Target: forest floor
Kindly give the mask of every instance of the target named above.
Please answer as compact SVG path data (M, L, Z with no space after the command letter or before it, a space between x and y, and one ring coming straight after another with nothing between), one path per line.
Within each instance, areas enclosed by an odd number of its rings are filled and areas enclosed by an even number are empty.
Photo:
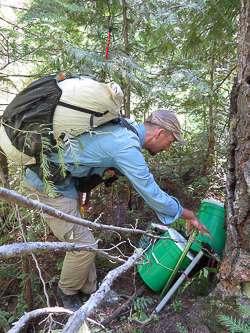
M141 294L114 319L110 323L106 328L109 332L153 333L210 333L208 327L203 324L197 316L198 311L206 296L213 286L216 279L215 274L211 274L207 280L205 288L200 288L202 277L200 273L209 263L209 258L204 256L200 262L189 275L190 282L187 278L183 283L182 288L186 283L190 284L182 293L179 289L156 316L152 316L159 302L160 293L156 293L146 285L135 268L129 270L117 278L111 287L119 296L119 302L113 307L101 304L95 309L89 318L99 323L110 317L116 310L144 285L145 289ZM139 209L141 214L140 218L142 222L138 224L138 229L143 229L151 221L156 219L153 211L142 213L142 207L136 196L133 211L128 211L125 197L119 196L119 202L112 203L112 211L109 202L105 205L97 207L98 198L92 198L92 205L86 211L85 218L94 221L102 211L101 223L106 224L113 224L121 227L135 225L135 212ZM63 306L57 295L56 290L61 266L65 253L59 252L48 252L36 256L44 278L49 296L50 306ZM17 314L25 300L20 277L14 275L12 280L0 280L0 307L3 314L12 313ZM118 236L104 231L100 232L93 231L95 238L101 239L100 248L109 248L113 244L131 237L130 240L136 247L141 237L124 235ZM33 283L33 305L34 309L46 307L46 301L33 259L30 257L31 272L35 277ZM109 271L117 267L102 257L98 256L96 262L98 279L102 280ZM36 318L31 323L28 329L21 332L48 332L49 321L44 318ZM53 332L59 332L68 319L67 315L53 315L54 324ZM131 256L135 248L123 243L120 248L125 255ZM57 241L52 232L48 231L46 241ZM190 202L187 201L185 206L197 212L199 206L190 207ZM98 332L97 327L93 324L88 324L93 332ZM45 236L41 233L39 241L45 241ZM17 261L13 259L8 261L8 265ZM5 331L0 328L0 333Z

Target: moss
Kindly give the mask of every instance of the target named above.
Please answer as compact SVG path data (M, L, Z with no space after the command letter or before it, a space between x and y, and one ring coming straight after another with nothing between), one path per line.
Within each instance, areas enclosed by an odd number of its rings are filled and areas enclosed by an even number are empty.
M232 118L230 122L229 133L230 131L230 133L236 129L237 125L237 119L236 118Z
M243 296L250 298L250 282L244 282L242 285L242 292Z
M203 323L209 327L211 333L228 333L227 329L220 323L219 318L220 315L224 315L238 319L240 319L237 306L236 301L234 297L227 298L223 301L222 298L211 297L207 297L206 301L203 303L198 312L198 316Z

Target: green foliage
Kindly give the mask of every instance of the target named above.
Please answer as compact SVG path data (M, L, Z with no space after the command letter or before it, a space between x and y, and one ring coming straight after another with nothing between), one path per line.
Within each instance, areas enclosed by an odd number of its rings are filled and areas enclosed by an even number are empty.
M187 331L184 326L180 323L178 322L176 325L180 333L187 333Z
M65 131L63 139L59 138L56 142L55 146L52 147L48 134L53 134L48 131L47 125L42 125L37 128L37 133L33 130L24 132L28 136L34 134L40 134L42 144L40 156L40 164L42 172L42 176L44 191L48 196L53 198L57 190L55 185L51 178L53 175L53 171L51 168L51 162L49 158L51 152L57 151L59 158L59 170L62 176L65 178L67 174L66 171L68 166L65 162L65 158L66 154L70 154L75 165L78 166L79 164L79 157L83 151L83 147L80 141L75 138L71 133ZM27 140L26 143L28 145L29 140ZM21 167L24 168L23 164ZM35 124L33 124L35 128ZM42 134L46 133L46 135Z
M194 282L192 285L190 290L194 293L195 297L201 296L205 296L208 294L209 278L208 280L209 273L217 273L217 269L215 268L210 268L204 267L192 278L192 282Z
M10 281L15 278L13 277L19 276L21 271L20 262L13 262L9 259L6 259L4 263L1 264L0 271L0 280L3 281Z
M59 138L56 142L56 144L53 148L48 138L42 136L42 151L40 155L40 159L41 167L43 171L43 179L44 191L49 197L54 197L56 190L54 183L48 178L53 175L50 167L50 161L48 157L48 153L52 152L52 148L58 152L59 160L59 169L61 174L65 179L66 175L67 165L64 160L67 153L69 153L77 167L79 164L78 156L80 156L83 150L82 144L72 135L66 131L63 139Z
M130 216L135 222L139 217L138 213L135 208L136 207L131 207L133 208L131 210L127 210L126 213L129 217Z
M5 320L9 317L9 313L5 311L1 311L0 314L0 328L2 325L1 324L5 323L4 322L4 320Z
M136 317L137 318L141 321L143 322L149 319L148 318L148 317L144 310L147 309L148 305L149 305L153 304L153 300L149 297L136 297L136 298L133 303L133 310L134 308L135 312L131 320Z
M135 311L142 310L142 309L146 309L148 305L153 304L153 300L149 297L136 297L135 301L133 303L133 307Z
M185 138L189 143L188 147L179 147L171 151L171 157L165 154L161 154L161 162L168 156L168 161L161 178L172 179L188 198L195 198L205 194L209 187L213 190L220 187L225 171L225 154L227 135L226 125L230 90L235 72L235 64L237 45L238 20L241 3L237 0L230 1L230 5L225 1L200 1L196 3L184 2L180 4L175 1L139 1L131 0L127 9L129 41L129 57L124 51L123 37L124 33L123 11L122 2L117 0L77 2L57 0L34 0L23 8L14 9L17 17L14 21L15 29L8 23L1 28L1 46L0 53L4 68L8 74L13 62L21 65L32 64L27 67L33 77L60 72L64 72L71 77L81 73L103 80L103 71L107 81L115 80L120 84L126 95L128 90L126 80L129 79L132 99L132 112L136 121L143 121L151 110L160 107L171 108L180 116ZM11 91L12 87L20 90L25 83L8 79L8 75L0 75L6 91ZM115 28L111 35L108 61L104 60L110 15L112 15ZM53 184L46 182L46 192L53 191ZM65 167L62 154L60 171L65 174ZM212 151L208 155L208 148L211 144ZM45 171L48 171L46 161L44 161ZM2 16L6 7L2 6ZM208 167L208 159L212 166Z
M222 324L226 326L228 331L232 333L237 333L235 332L244 333L249 333L250 331L250 322L249 320L239 319L233 318L232 316L224 315L219 315L219 320ZM249 307L243 306L240 304L238 304L238 309L240 317L241 316L249 319L250 317L250 311Z
M182 235L185 237L186 237L186 221L182 219L178 219L171 224L171 228L175 229L176 230Z
M103 72L107 82L114 80L120 84L125 94L125 100L130 89L132 113L135 121L144 121L151 110L162 107L172 109L180 118L184 137L189 143L188 147L173 146L169 153L163 152L153 159L145 154L150 168L161 188L170 194L181 198L199 199L205 196L208 190L213 192L224 185L229 96L236 69L237 36L240 7L240 1L234 0L184 2L168 1L145 1L129 0L127 9L129 40L129 55L124 52L124 27L122 2L118 0L94 1L35 0L14 10L16 16L8 17L7 12L8 7L0 3L0 69L2 110L14 96L18 92L35 78L49 74L63 72L70 76L85 74L103 80ZM64 141L58 141L57 147L60 158L60 172L65 175L66 166L63 153L69 149L77 166L78 161L77 157L81 149L72 137L71 133L67 133ZM17 241L18 227L11 212L6 218L1 230L8 230L1 237L1 244ZM206 294L208 285L207 270L203 270L192 279L192 287L197 296ZM44 151L50 148L45 138L41 158L44 175L45 190L52 196L54 190L53 183L47 180L50 174L48 160ZM0 269L0 276L4 279L9 280L21 274L20 264L7 260ZM113 17L116 30L112 31L110 43L109 58L105 61L105 53L110 15ZM28 238L34 241L39 230L34 213L28 220L30 226ZM109 196L101 188L93 205L98 209L97 205L109 204ZM145 300L136 300L137 316L141 319L145 318ZM140 215L134 206L129 215L135 221ZM25 305L21 294L18 311L20 315ZM124 187L125 181L118 181L117 194ZM20 173L13 173L13 180L20 177ZM211 166L207 167L207 157L211 158ZM151 209L145 205L144 214ZM104 241L109 242L108 236L104 236ZM211 153L207 148L212 144ZM180 325L179 330L185 331ZM8 313L2 315L8 318ZM187 282L185 288L191 283Z
M56 188L53 181L49 180L48 178L52 175L49 167L50 163L46 154L41 153L41 159L40 157L41 164L40 164L43 171L43 179L44 193L46 193L49 197L53 198L55 196L56 192Z
M81 156L82 152L83 152L84 148L79 140L68 132L65 132L63 142L63 144L62 145L62 140L59 141L59 145L61 150L65 149L63 150L66 150L60 154L60 156L67 155L65 154L69 153L73 160L76 166L80 165L79 164L78 156ZM63 160L59 162L63 163Z
M62 270L63 262L62 260L60 263L56 263L56 266L57 270L61 271Z
M16 319L21 318L19 317L23 316L27 309L27 302L25 298L25 291L23 290L18 296L18 298L17 296L18 302L16 308Z
M172 304L172 306L173 306L176 313L179 313L182 305L182 301L177 299L176 298Z
M202 296L206 296L208 293L209 280L208 278L210 273L216 274L218 269L214 268L210 268L204 267L198 272L189 280L186 280L183 286L178 289L178 292L177 297L183 293L184 293L187 288L189 288L190 292L194 294L195 297ZM176 303L178 300L178 298L176 298Z
M4 311L0 311L0 328L3 327L7 327L6 323L11 324L15 319L16 321L16 316L11 313L8 312L3 310Z

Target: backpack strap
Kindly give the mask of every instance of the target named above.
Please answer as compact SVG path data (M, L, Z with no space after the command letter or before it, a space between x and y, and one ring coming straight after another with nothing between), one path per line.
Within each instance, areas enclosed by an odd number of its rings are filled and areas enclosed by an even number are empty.
M61 106L72 109L78 111L86 113L91 114L90 121L90 126L93 127L94 123L94 116L99 117L101 117L105 115L109 112L108 110L103 113L87 109L77 106L72 105L68 103L56 100L49 98L47 98L46 101L52 104ZM121 113L119 113L119 118L120 120L126 128L130 130L134 133L139 137L139 135L135 128L130 124L129 124Z
M119 117L119 118L125 127L130 130L139 137L139 135L136 129L130 124L129 124L122 114L120 112Z
M90 126L93 127L94 123L94 116L99 117L101 117L105 115L109 112L108 110L103 113L87 109L64 102L56 100L49 98L47 98L46 101L57 106L57 105L72 109L77 111L86 113L91 114L90 122Z
M99 185L103 183L105 184L105 187L109 187L119 178L116 176L123 176L123 174L117 169L112 167L110 168L105 169L102 175L98 174L92 174L95 167L91 167L89 171L87 175L88 176L80 177L81 178L75 177L76 181L77 179L76 188L79 190L83 193L86 193L86 197L85 201L84 206L87 206L89 202L91 191L94 188ZM107 171L111 173L112 173L112 177L105 179L103 178L105 174Z

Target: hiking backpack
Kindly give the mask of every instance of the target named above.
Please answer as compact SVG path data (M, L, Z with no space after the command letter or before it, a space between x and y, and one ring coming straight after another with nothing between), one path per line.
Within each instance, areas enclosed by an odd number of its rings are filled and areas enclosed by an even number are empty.
M9 158L22 165L25 165L38 174L39 178L43 180L43 171L40 165L40 156L41 152L49 154L49 150L44 152L43 147L44 140L48 141L51 147L55 146L57 138L62 138L66 131L75 136L92 129L116 118L121 119L126 127L134 131L134 129L122 116L120 112L120 108L123 101L123 94L119 85L114 82L107 84L101 83L87 77L82 76L75 78L64 79L64 77L47 76L33 82L29 85L16 96L3 113L2 122L0 129L0 146ZM50 163L51 178L56 185L61 183L65 180L60 173L58 166Z
M82 77L67 79L59 81L53 76L49 76L37 80L29 85L17 95L4 111L2 120L0 145L7 155L16 162L26 165L33 164L35 159L37 161L43 148L42 141L46 137L53 147L57 138L67 131L75 136L119 116L119 113L123 98L123 94L119 85L114 82L108 84L100 83L87 77Z

